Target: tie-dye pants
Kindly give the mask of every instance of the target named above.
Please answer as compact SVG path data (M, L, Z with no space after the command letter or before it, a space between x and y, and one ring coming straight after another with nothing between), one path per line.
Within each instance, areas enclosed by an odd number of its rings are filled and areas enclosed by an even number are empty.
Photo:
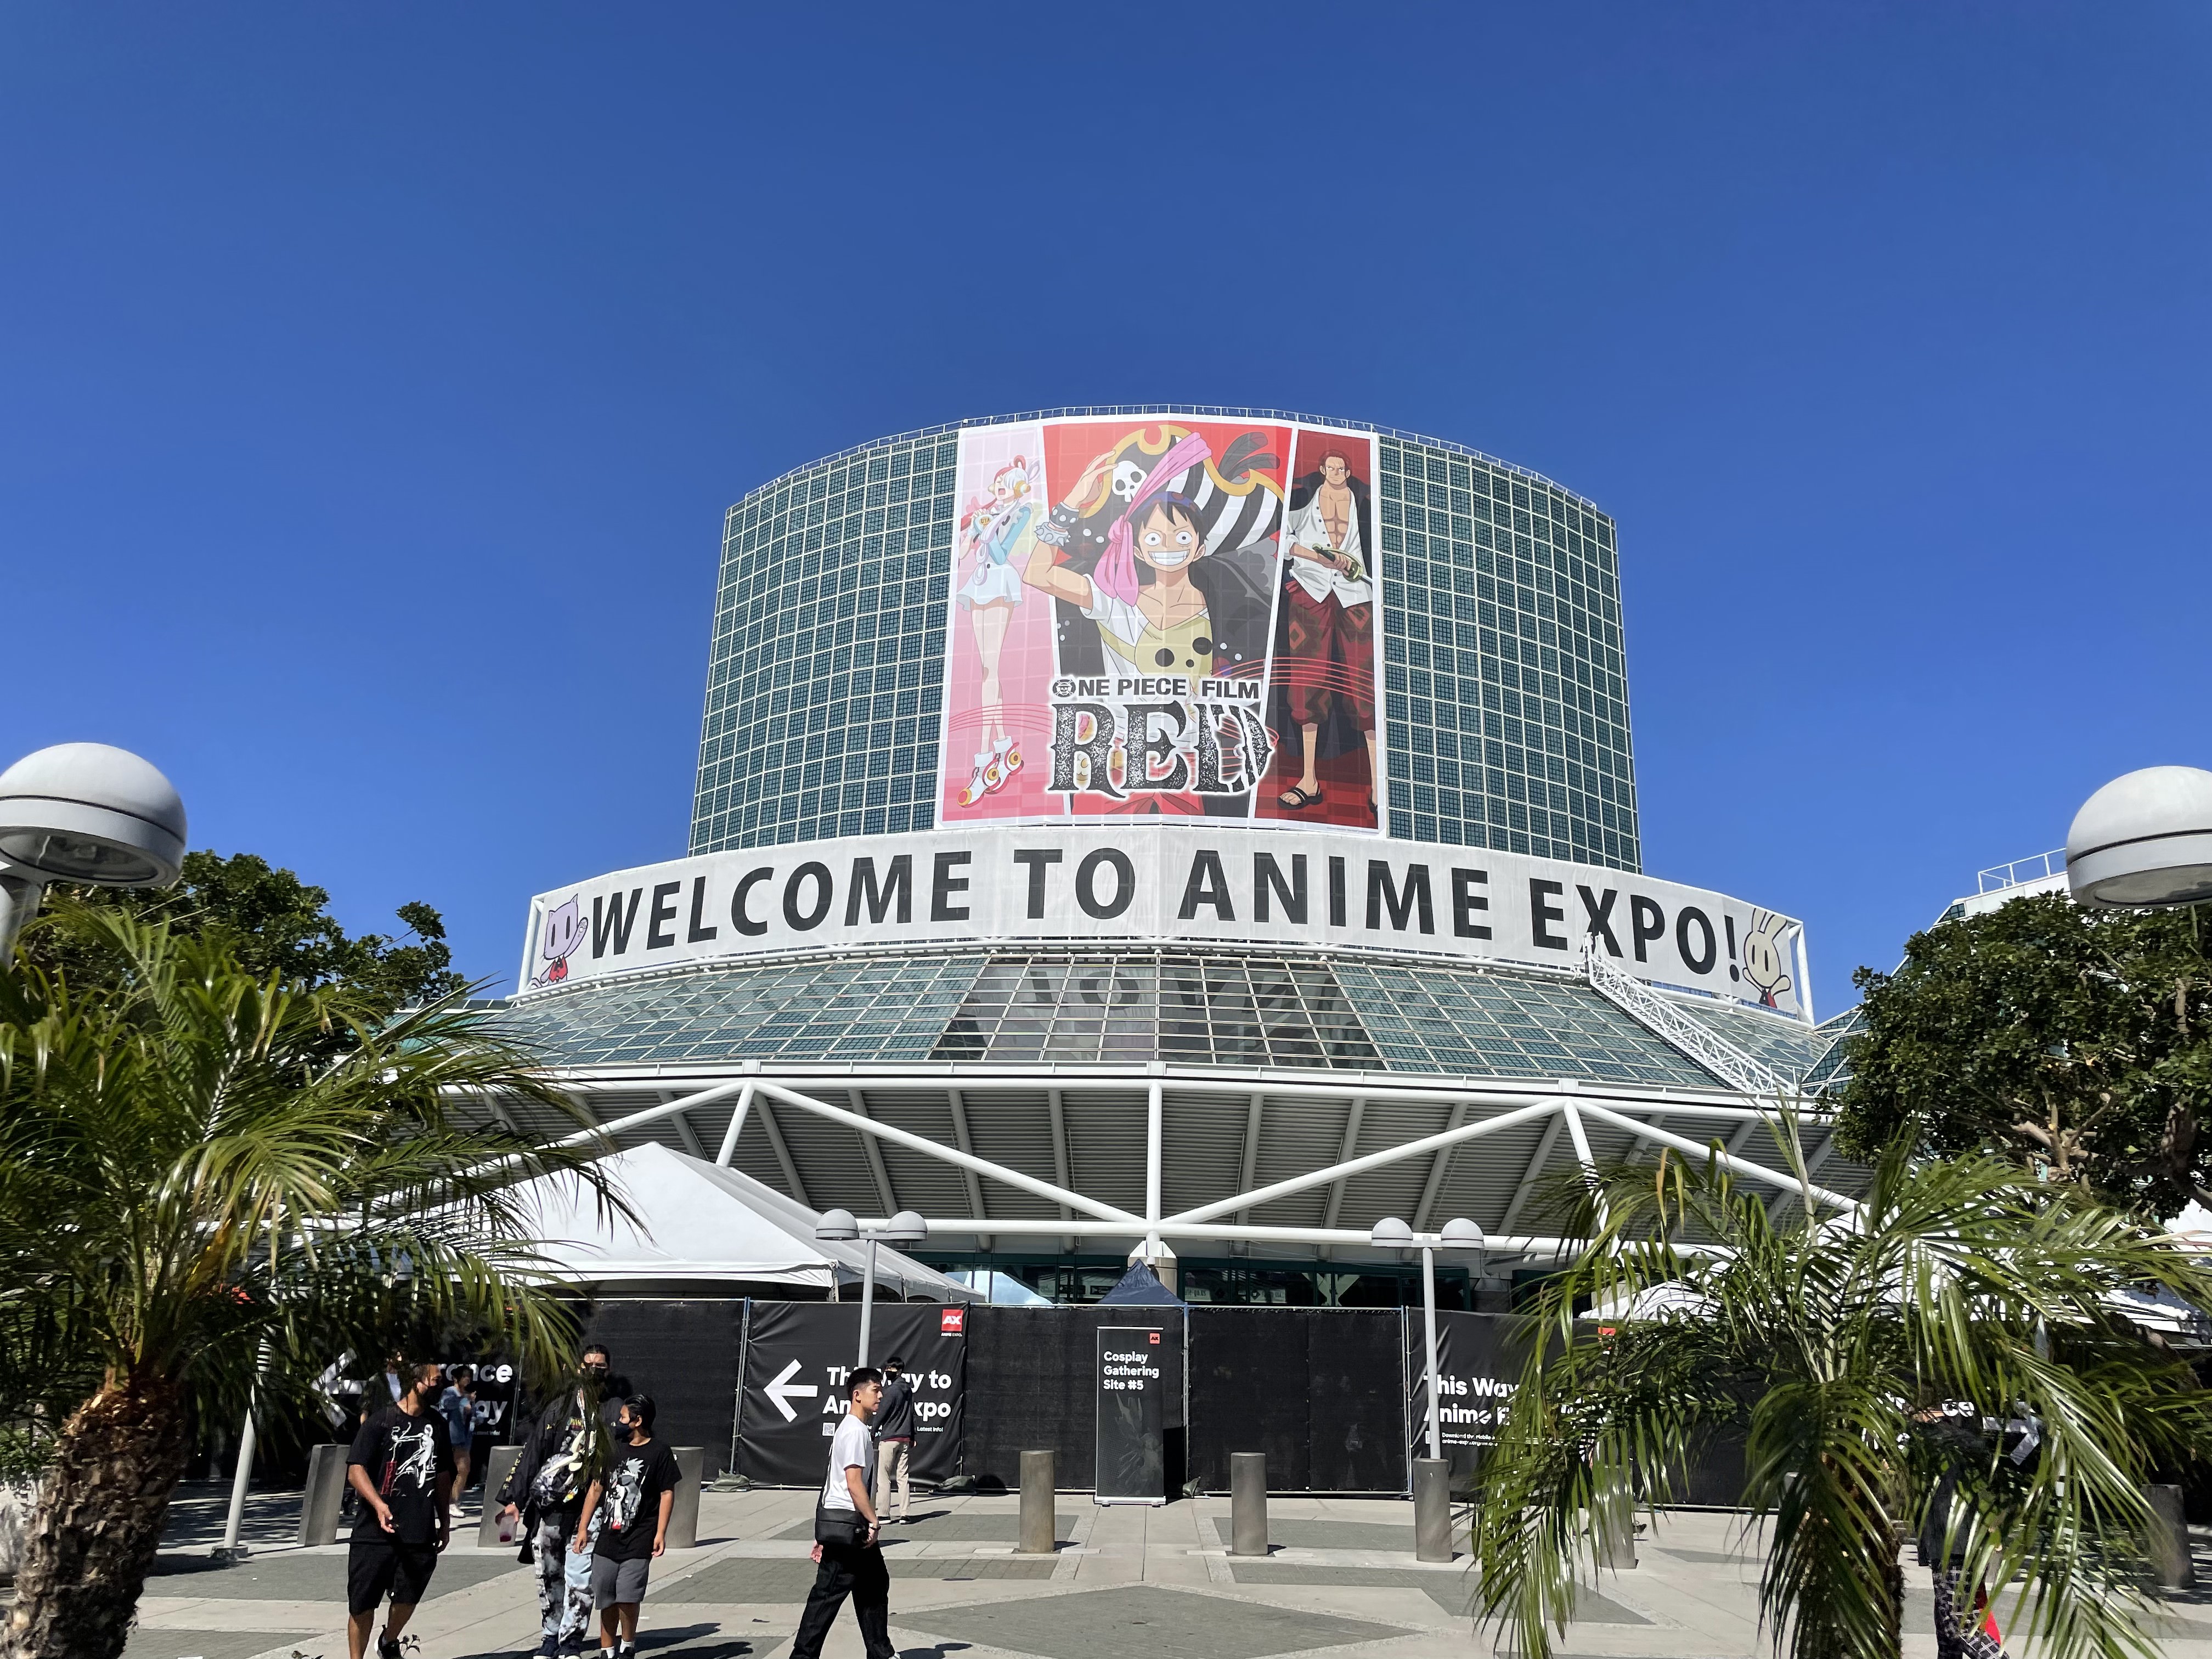
M580 1554L571 1549L575 1529L573 1516L541 1516L535 1546L542 1637L580 1647L590 1620L592 1553L589 1548ZM599 1524L596 1514L590 1527L590 1540L595 1541Z

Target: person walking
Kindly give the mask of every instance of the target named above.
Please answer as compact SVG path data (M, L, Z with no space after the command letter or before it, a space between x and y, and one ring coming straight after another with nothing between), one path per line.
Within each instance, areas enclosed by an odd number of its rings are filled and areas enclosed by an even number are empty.
M430 1363L413 1366L398 1402L373 1413L359 1430L348 1453L348 1481L363 1505L349 1539L348 1568L348 1638L351 1659L364 1659L378 1607L388 1592L391 1599L385 1630L378 1643L379 1659L398 1659L400 1636L428 1585L449 1536L453 1460L445 1420L432 1406L443 1385L441 1366Z
M878 1516L884 1525L905 1522L910 1504L910 1462L914 1437L913 1388L903 1374L902 1356L893 1355L885 1362L882 1396L875 1415L877 1455L874 1499Z
M535 1558L541 1620L540 1656L581 1654L591 1610L591 1556L575 1554L568 1548L590 1485L605 1468L622 1402L609 1396L611 1358L604 1345L592 1342L582 1350L576 1384L549 1404L533 1427L497 1498L503 1515L520 1516Z
M867 1487L872 1462L868 1425L881 1401L882 1379L873 1368L860 1367L849 1373L848 1413L835 1432L824 1482L818 1493L816 1522L817 1571L788 1659L818 1659L826 1637L848 1595L852 1598L867 1659L896 1659L888 1631L889 1577L878 1541L878 1524Z
M456 1365L449 1374L448 1383L438 1400L438 1409L447 1423L454 1460L455 1470L453 1489L457 1503L469 1486L476 1423L473 1373L468 1365Z
M680 1474L672 1450L652 1434L657 1408L649 1396L639 1394L623 1402L618 1424L624 1442L614 1450L609 1476L591 1485L571 1547L572 1553L592 1553L592 1599L600 1615L602 1659L635 1659L637 1624L653 1560L662 1554Z

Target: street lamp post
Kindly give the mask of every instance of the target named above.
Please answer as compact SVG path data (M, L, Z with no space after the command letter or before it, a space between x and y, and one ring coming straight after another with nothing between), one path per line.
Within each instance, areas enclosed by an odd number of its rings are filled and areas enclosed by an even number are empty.
M1378 1221L1370 1231L1370 1242L1377 1247L1396 1249L1418 1248L1421 1253L1425 1359L1427 1458L1415 1460L1412 1482L1414 1504L1416 1556L1421 1561L1446 1562L1451 1560L1449 1467L1443 1455L1441 1441L1440 1388L1434 1273L1434 1257L1438 1248L1480 1251L1486 1240L1478 1224L1463 1218L1452 1219L1438 1234L1418 1234L1401 1218L1389 1216Z
M866 1366L869 1359L878 1246L884 1243L901 1246L920 1243L927 1237L927 1224L919 1213L908 1209L898 1212L880 1226L864 1231L851 1211L833 1209L823 1213L816 1229L817 1238L824 1242L848 1243L865 1238L864 1282L856 1367Z
M175 788L158 769L136 754L103 744L68 743L35 751L0 773L0 955L4 955L52 882L130 887L167 887L180 875L186 836L185 811Z
M2193 904L2212 898L2212 771L2178 765L2141 769L2114 780L2094 793L2075 815L2066 839L2066 862L2069 889L2076 901L2089 907L2156 908Z
M1478 1265L1486 1238L1478 1224L1462 1217L1449 1222L1439 1234L1416 1234L1403 1219L1387 1217L1377 1222L1370 1231L1370 1242L1381 1249L1419 1249L1422 1264L1427 1406L1426 1439L1429 1458L1442 1458L1439 1406L1438 1346L1437 1335L1434 1261L1437 1249L1476 1251Z

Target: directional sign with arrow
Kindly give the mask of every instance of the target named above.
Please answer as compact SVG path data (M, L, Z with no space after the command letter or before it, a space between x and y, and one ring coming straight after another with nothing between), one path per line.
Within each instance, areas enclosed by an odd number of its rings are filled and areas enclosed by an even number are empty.
M785 1423L795 1420L796 1413L789 1401L793 1398L814 1399L819 1395L817 1385L795 1383L791 1380L800 1370L801 1361L793 1358L774 1379L764 1385L762 1391L780 1413Z
M849 1375L857 1350L859 1307L853 1304L763 1303L754 1302L748 1319L735 1455L736 1470L751 1479L779 1485L811 1486L823 1480L828 1437L848 1411ZM918 1480L938 1483L961 1472L968 1333L964 1328L948 1332L939 1305L890 1304L874 1309L871 1347L873 1364L900 1354L912 1391L913 1474Z

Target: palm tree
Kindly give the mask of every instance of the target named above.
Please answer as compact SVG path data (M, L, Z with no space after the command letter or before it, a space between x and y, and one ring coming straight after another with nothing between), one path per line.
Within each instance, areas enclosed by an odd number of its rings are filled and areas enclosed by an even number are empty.
M1588 1178L1571 1200L1579 1257L1545 1286L1520 1387L1488 1462L1477 1531L1484 1613L1526 1659L1547 1659L1606 1537L1621 1536L1638 1501L1655 1510L1680 1492L1684 1469L1717 1435L1741 1436L1747 1451L1744 1503L1771 1534L1759 1595L1762 1621L1797 1659L1895 1659L1900 1650L1901 1540L1930 1523L1964 1585L2018 1586L1999 1609L2005 1628L2061 1656L2154 1653L2139 1628L2148 1479L2212 1449L2212 1401L2179 1358L2114 1312L2120 1297L2153 1285L2212 1308L2212 1273L2131 1217L1989 1156L1929 1161L1900 1142L1882 1154L1857 1212L1820 1216L1789 1115L1771 1127L1807 1198L1781 1221L1716 1158L1701 1164L1675 1155ZM2016 1462L1988 1420L2014 1419L2040 1438L2034 1454ZM1962 1437L1945 1403L1982 1420Z
M586 1161L594 1147L545 1151L501 1130L468 1127L451 1103L458 1096L517 1095L572 1111L521 1055L454 1006L398 1013L345 985L312 989L246 972L222 938L191 939L115 908L64 905L36 926L74 930L115 969L86 986L22 959L0 976L0 1382L43 1380L3 1403L19 1415L46 1400L50 1455L5 1644L15 1659L111 1659L120 1652L198 1420L234 1421L250 1399L307 1401L314 1376L345 1352L382 1355L393 1332L469 1325L494 1334L526 1364L549 1374L573 1327L532 1254L517 1181L564 1170L609 1194Z

